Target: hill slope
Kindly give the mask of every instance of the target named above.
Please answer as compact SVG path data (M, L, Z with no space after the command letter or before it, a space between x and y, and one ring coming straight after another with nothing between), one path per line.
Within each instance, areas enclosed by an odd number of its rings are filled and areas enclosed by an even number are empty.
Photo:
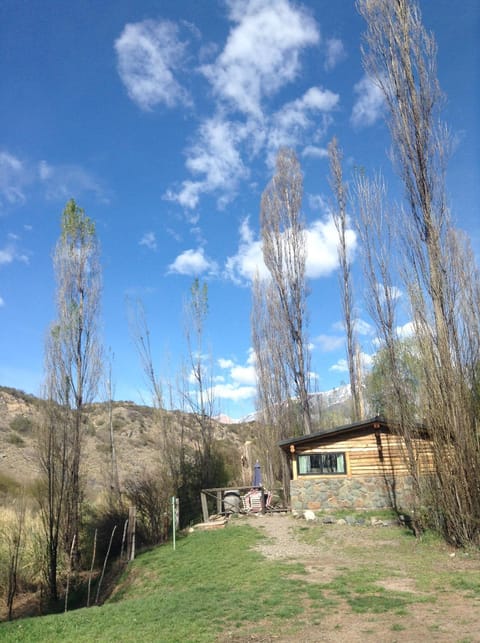
M36 429L41 423L45 401L12 388L0 387L0 476L24 484L33 481L39 472ZM137 473L155 467L162 458L161 445L161 434L162 428L158 413L151 407L135 405L131 402L113 402L112 417L120 481ZM108 404L92 404L87 410L87 419L83 449L83 473L86 477L88 494L93 498L107 483L110 459L110 421ZM241 450L245 441L251 439L252 423L229 424L213 421L214 439L234 471L240 463ZM165 412L168 416L173 435L179 433L182 426L185 433L187 444L193 444L196 432L195 420L191 415L177 411Z

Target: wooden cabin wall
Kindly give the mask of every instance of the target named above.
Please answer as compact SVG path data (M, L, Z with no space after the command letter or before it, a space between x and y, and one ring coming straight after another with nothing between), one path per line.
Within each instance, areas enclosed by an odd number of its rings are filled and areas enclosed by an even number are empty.
M322 444L312 448L304 446L297 448L296 455L306 453L345 452L347 460L347 476L405 475L409 475L408 459L404 440L401 436L382 431L383 432L370 432L352 437L346 436L341 440L335 438L322 440ZM433 461L430 441L419 439L414 441L413 446L419 474L427 473L432 471Z

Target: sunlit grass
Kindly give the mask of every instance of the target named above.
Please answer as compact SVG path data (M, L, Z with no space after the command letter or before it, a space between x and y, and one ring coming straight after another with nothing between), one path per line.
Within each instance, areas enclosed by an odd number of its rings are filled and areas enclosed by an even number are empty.
M263 537L258 530L248 525L231 523L225 529L195 533L177 540L176 550L169 544L141 554L127 569L116 592L104 606L0 625L0 641L123 641L222 641L231 636L247 640L249 636L264 637L273 631L293 635L302 624L322 624L326 616L336 612L339 619L346 613L365 617L363 625L380 614L389 615L391 632L398 632L408 628L408 617L415 604L434 602L447 591L476 601L480 594L480 572L472 569L449 569L445 563L452 559L446 546L437 542L417 541L397 527L373 528L357 528L366 536L351 544L356 527L345 530L319 525L312 526L306 531L294 529L297 538L323 544L319 551L329 552L330 556L343 551L345 543L350 543L348 557L340 558L327 578L321 575L312 578L302 563L265 560L253 547Z
M123 587L103 607L78 610L67 614L26 620L0 626L0 639L7 641L57 641L107 641L118 640L213 641L226 627L240 627L261 617L274 624L297 617L303 610L303 601L309 588L299 581L288 577L303 570L303 566L267 561L251 548L262 536L254 529L243 525L212 532L199 532L177 541L176 551L169 545L144 553L130 566L124 578Z

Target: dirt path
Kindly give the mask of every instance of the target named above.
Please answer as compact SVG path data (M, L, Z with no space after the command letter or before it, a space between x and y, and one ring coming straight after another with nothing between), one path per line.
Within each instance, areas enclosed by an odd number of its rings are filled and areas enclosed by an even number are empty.
M419 597L419 602L414 602L403 609L386 610L380 613L355 613L345 599L327 590L324 594L330 599L334 599L334 607L329 609L327 615L319 619L313 616L310 622L308 614L293 632L273 632L267 637L257 637L253 632L241 634L235 641L248 641L312 643L318 642L355 643L371 642L394 643L398 641L413 643L480 643L480 600L477 593L471 597L464 591L456 590L446 591L444 587L434 590L418 587L414 577L415 564L422 565L421 552L415 551L415 542L412 537L412 552L408 558L397 552L395 534L390 528L354 527L347 525L325 525L315 531L320 535L312 544L303 543L301 535L311 526L303 520L294 519L291 515L275 514L262 516L250 516L246 520L266 536L256 548L268 559L301 562L308 574L302 577L306 582L323 584L328 583L346 570L365 569L366 566L379 564L392 570L390 575L378 582L379 590L413 593ZM431 564L440 567L440 571L478 570L480 562L479 557L470 558L457 554L445 546Z

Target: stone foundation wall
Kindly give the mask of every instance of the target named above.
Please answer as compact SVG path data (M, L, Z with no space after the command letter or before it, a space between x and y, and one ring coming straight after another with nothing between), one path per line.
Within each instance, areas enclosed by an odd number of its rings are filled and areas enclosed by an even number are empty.
M371 510L395 507L402 510L408 510L412 505L412 489L411 478L407 476L393 478L380 476L360 477L348 477L315 478L302 477L291 481L290 486L292 510L301 511L306 509L327 511L340 509Z

